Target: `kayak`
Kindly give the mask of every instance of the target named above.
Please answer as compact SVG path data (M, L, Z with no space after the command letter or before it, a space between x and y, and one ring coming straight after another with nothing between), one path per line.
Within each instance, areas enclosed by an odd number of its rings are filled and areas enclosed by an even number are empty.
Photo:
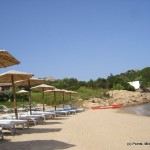
M123 104L112 104L112 106L111 104L112 108L118 108L123 107Z
M112 109L119 108L123 106L123 104L111 104L113 105L101 106L94 106L90 108L95 109L110 109L111 108Z

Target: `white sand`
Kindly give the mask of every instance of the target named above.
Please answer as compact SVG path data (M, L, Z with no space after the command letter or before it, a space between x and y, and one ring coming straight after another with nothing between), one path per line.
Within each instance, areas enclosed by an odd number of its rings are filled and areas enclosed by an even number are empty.
M79 113L75 115L71 115L67 117L59 117L52 120L46 120L44 124L42 125L33 126L29 129L21 130L17 130L17 135L13 136L5 136L5 141L0 141L0 150L56 150L60 149L77 150L150 150L150 117L138 116L130 114L116 113L117 110L109 109L111 110L89 110L82 113ZM149 145L145 145L145 141L149 143ZM135 145L139 143L144 145ZM130 143L132 145L126 145Z

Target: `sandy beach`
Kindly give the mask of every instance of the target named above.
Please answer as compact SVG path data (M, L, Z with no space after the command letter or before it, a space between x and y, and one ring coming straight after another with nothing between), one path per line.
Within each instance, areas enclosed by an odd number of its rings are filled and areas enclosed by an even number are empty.
M132 150L150 150L150 133L149 135L150 127L150 121L149 117L133 115L133 114L118 113L115 109L106 109L104 110L87 110L81 113L77 113L76 115L71 115L64 117L59 117L52 119L44 121L43 125L32 126L28 129L20 130L22 129L17 129L17 134L14 136L9 135L11 134L4 135L5 140L0 141L0 149L3 150L57 150L61 149L76 150Z

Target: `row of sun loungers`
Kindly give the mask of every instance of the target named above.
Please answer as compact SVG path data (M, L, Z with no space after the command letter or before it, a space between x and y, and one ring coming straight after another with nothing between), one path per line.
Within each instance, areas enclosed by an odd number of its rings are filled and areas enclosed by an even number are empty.
M0 117L0 136L2 140L3 138L3 130L9 130L12 136L16 134L16 128L20 125L23 130L26 126L28 129L31 124L35 125L42 124L44 120L56 117L63 116L67 116L71 114L76 114L76 113L84 111L83 108L75 108L68 106L70 105L66 105L62 108L64 109L54 110L49 110L42 112L44 111L32 111L30 115L30 112L21 112L18 115L18 120L15 119L15 115L14 114L10 114L2 115Z
M79 108L71 107L70 105L66 105L62 107L64 108L63 109L55 110L47 110L47 112L51 112L55 113L55 116L59 116L66 115L66 116L71 114L75 114L79 112L83 112L85 110L83 108Z

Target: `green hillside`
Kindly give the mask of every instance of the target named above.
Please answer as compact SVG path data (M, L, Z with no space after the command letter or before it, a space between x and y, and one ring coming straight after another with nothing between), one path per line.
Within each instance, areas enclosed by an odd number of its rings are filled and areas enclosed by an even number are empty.
M55 88L70 90L76 91L79 93L75 94L71 94L71 99L69 94L65 94L63 100L63 96L62 93L57 93L56 96L56 101L54 100L54 96L53 92L49 93L45 93L45 103L48 105L62 104L69 103L73 103L79 99L84 99L82 100L88 99L93 97L100 98L107 96L105 93L109 90L115 89L120 90L122 89L132 91L136 90L132 86L128 84L128 82L133 81L140 81L141 85L141 88L144 90L150 87L150 67L147 67L141 70L128 70L127 72L119 74L120 75L114 75L110 74L106 79L104 78L99 78L95 80L83 81L78 81L77 79L73 78L65 78L61 80L55 80L51 81L49 80L45 81L45 84L51 85L57 87ZM9 92L1 92L0 95L0 100L1 104L5 104L9 106L13 107L13 101L12 94ZM42 93L38 91L32 91L32 99L33 103L43 103L42 100ZM17 103L18 105L22 105L22 101L23 99L25 104L28 104L28 95L17 95Z

